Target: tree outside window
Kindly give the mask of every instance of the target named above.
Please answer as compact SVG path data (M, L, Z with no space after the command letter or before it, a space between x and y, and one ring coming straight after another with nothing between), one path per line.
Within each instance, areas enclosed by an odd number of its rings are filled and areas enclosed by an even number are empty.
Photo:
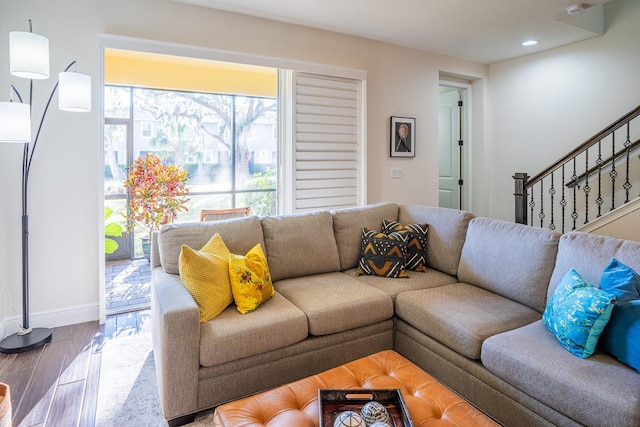
M133 121L140 128L140 132L134 132L134 159L149 152L158 155L164 163L175 163L183 166L189 177L187 184L190 191L189 213L181 213L177 221L198 221L200 209L228 208L236 206L250 206L253 214L263 215L276 213L276 179L277 141L273 139L273 130L277 125L277 100L270 98L130 88L130 92L108 85L106 91L111 97L119 95L123 98L133 95ZM123 171L127 165L117 165L119 147L105 142L105 155L109 169ZM112 175L114 181L123 175L120 171Z

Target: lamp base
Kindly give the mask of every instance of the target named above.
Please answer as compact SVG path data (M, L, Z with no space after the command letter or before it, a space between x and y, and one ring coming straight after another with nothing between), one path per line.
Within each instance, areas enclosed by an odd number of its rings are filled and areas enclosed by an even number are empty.
M20 335L17 333L8 336L0 342L0 353L5 353L9 354L26 352L44 345L52 340L52 331L47 328L33 328L31 332L24 335Z

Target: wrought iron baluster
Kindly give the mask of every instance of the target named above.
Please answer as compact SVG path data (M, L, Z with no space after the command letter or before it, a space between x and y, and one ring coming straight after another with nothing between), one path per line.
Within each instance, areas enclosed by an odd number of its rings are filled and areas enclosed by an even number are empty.
M571 215L571 216L573 220L573 226L572 230L576 230L576 221L578 217L578 214L576 210L576 205L577 185L576 162L576 157L573 157L573 174L571 178L572 178L573 184L573 211Z
M603 160L602 161L601 146L601 139L598 142L598 157L596 161L598 168L598 196L596 202L598 209L597 217L601 217L601 208L604 201L601 196L602 196L602 191L601 186L602 176L601 176Z
M615 181L618 174L615 168L615 159L614 154L612 154L611 170L609 174L611 178L612 183L611 200L612 202L610 211L615 209ZM612 153L616 153L615 152L615 131L611 133L612 139Z
M545 226L543 224L545 216L544 209L544 188L543 179L541 179L540 182L540 211L538 215L540 220L540 227L541 227Z
M632 185L629 180L630 155L631 147L632 144L630 138L630 124L631 123L627 122L627 137L624 145L626 149L626 179L623 185L624 190L625 188L626 195L625 199L625 203L629 202L629 195Z
M563 162L562 167L562 196L560 201L560 205L562 208L562 213L561 217L562 223L562 233L566 232L565 231L565 210L567 203L565 196L565 165Z
M554 196L556 191L554 185L554 172L551 173L551 186L549 190L550 198L550 220L549 229L554 231L556 227L554 223Z
M531 221L530 225L533 225L534 215L533 216L535 204L534 197L534 186L532 186L531 189L531 196L529 204L531 213L530 214L530 221Z
M585 219L584 224L587 224L589 220L588 219L589 213L588 208L589 210L589 195L591 188L589 185L589 175L588 152L588 147L585 151L585 184L583 190L585 194Z

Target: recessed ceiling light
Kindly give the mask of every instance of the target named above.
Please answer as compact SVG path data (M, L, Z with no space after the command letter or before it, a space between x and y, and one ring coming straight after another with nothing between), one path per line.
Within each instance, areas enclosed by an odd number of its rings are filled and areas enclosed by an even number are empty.
M538 44L538 41L536 40L528 40L528 41L521 42L523 46L532 46Z

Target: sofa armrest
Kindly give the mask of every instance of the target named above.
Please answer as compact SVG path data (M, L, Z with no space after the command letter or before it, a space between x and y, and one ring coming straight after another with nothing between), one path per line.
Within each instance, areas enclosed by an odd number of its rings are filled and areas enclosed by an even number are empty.
M159 394L164 417L169 420L195 412L197 408L200 328L198 308L190 293L182 284L178 275L168 274L160 267L154 267L152 271L152 337Z

